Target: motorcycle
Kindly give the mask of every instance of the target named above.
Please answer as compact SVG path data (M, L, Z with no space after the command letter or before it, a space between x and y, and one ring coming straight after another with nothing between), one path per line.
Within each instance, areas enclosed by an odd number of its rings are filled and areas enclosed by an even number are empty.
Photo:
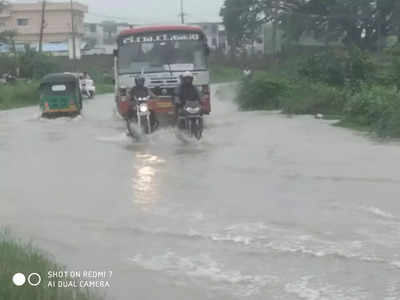
M80 79L81 89L81 94L91 99L94 98L94 97L96 93L96 88L94 85L94 81L91 79L82 79L81 81Z
M127 119L127 126L129 135L133 137L137 136L132 126L132 122L136 122L138 127L143 130L144 134L150 134L156 130L158 126L158 122L155 119L154 115L150 109L148 103L150 96L145 97L135 97L135 102L136 106L131 117Z
M198 101L187 101L180 113L178 119L180 129L185 130L189 137L194 137L198 140L202 139L203 127L203 120L201 103Z

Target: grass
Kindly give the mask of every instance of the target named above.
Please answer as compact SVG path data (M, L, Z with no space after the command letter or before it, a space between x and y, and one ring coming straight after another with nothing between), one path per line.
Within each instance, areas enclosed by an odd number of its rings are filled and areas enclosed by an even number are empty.
M0 85L0 110L5 110L19 108L28 106L32 106L39 105L39 96L38 89L39 83L35 81L29 82L19 82L15 85ZM98 84L96 87L96 91L98 95L110 93L114 93L114 86L111 84Z
M0 85L0 110L3 110L28 106L37 105L39 104L39 94L37 89L39 84L36 82L27 83L25 82L19 82L15 85Z
M67 288L54 288L48 287L47 273L50 271L62 271L64 268L52 260L43 252L35 248L30 244L25 244L13 238L7 230L0 232L0 299L17 300L99 300L100 298L91 294L87 290ZM12 282L12 278L15 273L29 274L34 273L38 273L42 279L42 283L37 287L32 287L27 284L21 287L16 287Z
M96 84L96 91L97 95L112 93L114 92L114 85L110 84Z

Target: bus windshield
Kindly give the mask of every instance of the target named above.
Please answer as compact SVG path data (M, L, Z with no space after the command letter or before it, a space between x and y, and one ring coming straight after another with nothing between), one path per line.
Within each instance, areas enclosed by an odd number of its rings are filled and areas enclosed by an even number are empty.
M168 41L156 41L129 43L123 44L119 49L119 73L121 74L147 72L157 72L191 70L203 70L207 69L207 60L204 41L200 40L184 40L174 41L170 40Z

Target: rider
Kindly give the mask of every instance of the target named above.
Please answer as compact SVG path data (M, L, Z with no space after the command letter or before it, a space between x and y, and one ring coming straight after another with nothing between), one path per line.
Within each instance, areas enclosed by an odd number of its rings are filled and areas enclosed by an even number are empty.
M185 105L187 100L188 101L199 101L200 103L200 94L198 90L193 84L194 78L193 74L189 71L186 71L181 77L181 84L178 89L176 93L175 103L176 105L176 116L178 117L182 109ZM177 125L182 126L182 123Z
M145 79L146 78L141 75L135 78L135 86L131 89L130 94L133 107L136 107L136 99L139 98L144 98L148 97L153 98L155 97L154 93L150 89L145 86ZM155 118L151 118L151 124L153 128L154 128L158 127L158 123L156 119ZM133 113L132 117L134 118L138 117Z
M179 88L178 87L176 102L178 108L182 108L185 105L186 101L200 101L200 95L198 90L193 84L194 78L193 74L189 71L187 71L182 75L181 84Z
M135 78L135 88L134 86L131 90L131 97L134 101L135 98L144 98L150 95L151 95L151 91L145 86L145 78L142 76L140 76Z

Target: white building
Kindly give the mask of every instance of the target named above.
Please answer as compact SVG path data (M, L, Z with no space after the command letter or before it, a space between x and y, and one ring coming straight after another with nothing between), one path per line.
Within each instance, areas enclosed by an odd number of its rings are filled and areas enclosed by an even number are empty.
M112 54L116 46L116 40L119 33L124 30L131 28L133 25L126 23L115 23L111 22L107 24L115 25L113 26L107 27L104 22L100 23L85 23L84 26L85 30L84 35L84 40L86 41L87 45L85 52L86 55L97 54ZM115 30L113 27L115 26Z
M192 23L189 25L196 25L202 28L207 37L209 47L214 50L221 50L225 53L228 48L226 34L225 27L222 23L210 22L203 22L201 23Z

